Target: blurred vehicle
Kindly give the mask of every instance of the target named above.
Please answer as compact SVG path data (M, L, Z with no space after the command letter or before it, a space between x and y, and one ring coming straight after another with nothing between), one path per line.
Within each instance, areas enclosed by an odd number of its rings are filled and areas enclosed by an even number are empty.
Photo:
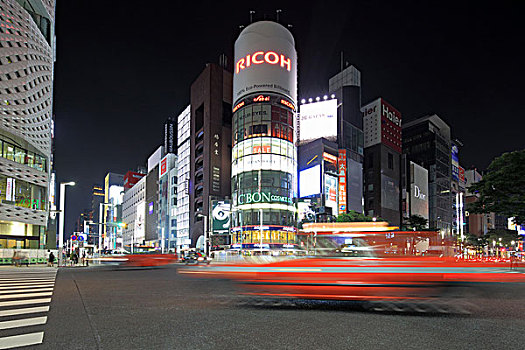
M427 249L423 251L413 248L422 246L419 242L422 234L398 234L397 241L392 241L392 233L361 232L353 234L326 234L312 243L314 256L264 263L239 263L217 264L207 267L187 267L179 271L192 276L233 280L241 289L243 294L260 298L303 299L354 301L366 302L371 305L401 302L423 310L429 302L438 300L453 304L458 300L468 298L486 287L514 282L525 282L525 275L510 269L508 263L470 261L443 256L450 247L436 248L435 238L425 239ZM428 236L437 234L430 232Z
M181 257L181 262L182 262L186 265L195 264L193 265L204 264L210 264L210 263L212 259L209 257L199 252L194 251L190 251L185 254L185 255Z
M176 263L178 262L178 258L176 254L163 254L152 251L154 252L140 253L136 254L122 253L98 258L93 260L105 265L115 265L125 267L148 267L163 266Z

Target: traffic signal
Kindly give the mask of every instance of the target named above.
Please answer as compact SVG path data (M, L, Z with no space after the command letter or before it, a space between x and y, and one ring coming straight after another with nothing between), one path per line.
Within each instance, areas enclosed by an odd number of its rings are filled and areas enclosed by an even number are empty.
M124 228L127 228L127 224L122 222L119 222L117 223L118 227L126 229Z

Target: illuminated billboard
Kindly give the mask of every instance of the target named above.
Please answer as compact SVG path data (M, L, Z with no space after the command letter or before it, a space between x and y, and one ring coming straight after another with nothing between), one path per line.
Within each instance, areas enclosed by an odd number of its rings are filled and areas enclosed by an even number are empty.
M451 154L452 177L455 181L459 181L459 153L458 148L456 145L452 145Z
M320 194L321 192L321 169L319 164L310 168L305 169L300 171L299 176L299 191L300 197L305 197L313 195Z
M135 242L140 242L145 239L145 204L147 204L143 201L137 204L136 209L136 213L134 225L134 231L133 235Z
M325 198L325 206L332 208L332 213L335 215L337 212L337 190L338 180L336 176L328 175L330 174L325 174L324 192Z
M305 143L316 139L323 138L333 141L337 141L337 100L335 99L318 102L305 104L300 105L299 122L298 127L299 143Z
M231 206L229 200L213 200L212 203L211 219L212 223L211 225L213 234L225 234L229 233L230 223L230 218Z
M410 215L418 215L423 217L428 220L429 218L428 187L428 170L410 161L410 203L409 201L410 209Z
M366 148L381 143L385 144L397 152L401 153L402 149L401 126L402 121L400 112L393 107L382 98L381 97L361 108L363 115L364 137L364 147Z
M297 97L297 57L294 38L290 32L282 25L272 21L260 21L251 24L242 31L235 43L234 73L233 88L233 99L235 103L245 95L261 92L273 92L285 95L295 101Z

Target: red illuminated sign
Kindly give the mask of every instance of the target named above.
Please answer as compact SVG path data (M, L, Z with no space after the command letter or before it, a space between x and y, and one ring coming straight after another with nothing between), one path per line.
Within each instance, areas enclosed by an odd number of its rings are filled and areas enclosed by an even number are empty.
M241 107L245 105L245 102L243 101L239 103L233 108L233 112L235 112Z
M271 146L269 145L264 145L262 146L253 146L252 151L254 154L265 153L270 153L271 151Z
M284 56L284 55L271 51L266 52L262 51L258 51L254 53L246 55L246 57L240 58L236 63L236 74L245 69L251 66L252 64L257 65L264 63L274 65L280 65L280 67L284 68L288 71L291 71L291 59Z
M167 158L163 158L165 159L162 159L161 163L160 172L160 176L162 176L166 173L167 169Z
M323 155L323 159L335 165L337 165L337 157L328 153L324 152Z
M347 167L346 150L338 150L338 175L339 199L338 212L339 214L346 213L347 205L347 184L346 180L347 176Z
M402 138L401 117L401 113L381 98L381 142L386 145L390 147L400 153L402 152ZM365 116L367 113L365 110Z
M286 100L282 99L281 98L280 103L292 109L293 110L295 110L295 108L292 103Z
M256 97L252 100L255 102L265 102L270 101L270 96L266 96L260 95Z

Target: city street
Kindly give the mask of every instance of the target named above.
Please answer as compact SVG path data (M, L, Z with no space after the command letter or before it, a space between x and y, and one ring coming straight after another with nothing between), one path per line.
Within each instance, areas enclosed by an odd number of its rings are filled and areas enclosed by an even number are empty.
M117 270L97 267L59 269L44 334L42 349L289 349L449 349L462 348L485 349L503 349L520 348L524 342L525 317L523 301L514 297L524 293L525 288L513 286L484 301L484 309L472 316L402 314L366 312L357 307L334 303L305 303L292 307L262 307L219 304L217 296L223 295L231 289L223 282L190 279L177 274L177 268Z

